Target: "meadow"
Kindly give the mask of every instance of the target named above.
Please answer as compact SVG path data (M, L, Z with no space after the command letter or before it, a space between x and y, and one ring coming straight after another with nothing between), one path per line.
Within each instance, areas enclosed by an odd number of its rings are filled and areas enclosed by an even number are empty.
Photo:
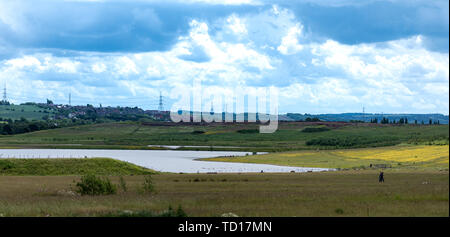
M207 148L195 148L199 150L218 150L213 146L229 146L230 148L218 148L222 150L266 151L270 152L299 150L332 149L390 146L404 143L409 144L448 144L449 131L447 125L386 125L361 123L327 122L302 122L280 123L279 128L274 134L261 134L257 132L258 124L179 124L175 125L164 123L149 124L137 122L118 122L71 127L40 131L24 134L0 136L0 148L85 148L132 149L159 149L147 145L164 145L207 146ZM330 128L316 132L304 132L304 129L318 125Z
M449 145L400 145L398 146L370 148L330 150L314 150L286 152L271 153L263 155L258 155L238 157L224 157L201 159L202 160L229 162L252 163L268 164L290 166L328 168L349 169L376 169L380 167L405 170L403 169L425 169L448 170L449 166Z
M144 180L144 176L123 176L129 191L119 191L116 195L93 196L81 196L73 193L74 181L79 180L80 176L0 176L0 216L109 216L124 213L150 211L156 213L165 211L170 206L174 208L181 206L188 216L220 216L225 213L232 213L238 216L449 216L449 179L448 172L386 172L385 177L386 182L381 184L377 180L378 173L374 171L342 171L338 172L270 174L158 174L153 176L156 192L147 194L139 191ZM113 183L119 184L119 176L109 176Z
M229 148L216 148L223 150L269 151L269 154L240 157L224 157L213 159L222 161L263 163L292 166L337 168L341 171L296 173L186 174L160 173L109 159L50 159L34 160L2 159L0 165L0 216L121 216L133 213L164 213L170 207L182 207L188 216L219 216L228 213L239 216L449 216L449 167L448 125L386 125L339 123L281 123L278 131L272 134L258 134L256 125L243 124L181 125L174 126L133 122L120 122L72 127L16 135L0 136L0 148L53 148L162 149L147 145L195 145L208 147L195 149L216 149L211 146L233 146ZM126 183L126 191L120 189L116 194L95 196L74 193L74 184L87 172L108 177L117 187ZM154 182L155 192L149 193L142 192L143 182L150 173ZM378 173L381 169L385 172L385 183L378 183Z
M0 118L7 119L18 120L22 118L24 118L28 120L40 120L45 116L51 116L55 114L55 111L49 109L41 108L36 105L0 105Z
M0 159L0 177L3 176L50 176L73 175L84 175L88 174L105 175L138 175L155 174L155 171L142 167L126 162L108 158L68 158L58 159L54 158L48 159L41 158L37 159L4 159Z

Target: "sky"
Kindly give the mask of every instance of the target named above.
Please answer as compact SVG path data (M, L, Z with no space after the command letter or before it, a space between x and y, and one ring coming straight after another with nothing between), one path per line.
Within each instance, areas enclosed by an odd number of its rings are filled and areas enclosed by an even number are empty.
M438 113L449 114L449 4L447 0L424 1L416 0L344 0L340 1L322 0L273 1L255 0L189 0L185 1L157 0L0 0L0 88L6 85L8 100L17 104L25 102L45 102L48 97L56 103L67 104L70 92L73 104L88 104L108 106L136 106L146 109L157 109L160 91L163 96L165 109L177 100L170 94L174 89L192 85L194 80L201 80L204 90L228 96L235 88L277 88L279 113L293 112L318 114L324 113L362 112L363 107L367 113Z

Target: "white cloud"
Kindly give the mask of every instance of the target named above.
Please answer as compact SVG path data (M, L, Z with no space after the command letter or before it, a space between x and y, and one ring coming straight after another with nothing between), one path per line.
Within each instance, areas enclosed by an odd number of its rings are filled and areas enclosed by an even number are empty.
M147 74L151 77L160 77L161 75L160 70L159 72L158 68L151 66L150 65L147 69Z
M35 57L31 56L23 56L25 57L7 60L4 64L10 66L15 69L21 69L29 67L35 67L39 68L41 66L41 62Z
M242 35L246 35L248 32L244 22L234 14L227 18L228 28L235 34L239 36Z
M91 70L95 73L100 73L105 72L107 68L105 64L103 63L94 63L91 68L93 69Z
M119 75L138 74L140 74L139 73L133 60L126 56L121 56L116 59L115 66L116 71Z
M421 78L426 79L431 77L435 80L448 81L448 54L427 51L421 44L420 36L389 42L386 45L371 44L349 45L344 45L335 41L329 40L322 44L312 46L312 53L323 57L323 63L329 68L337 67L342 69L353 77L369 78L382 77L400 81L406 78L414 77L415 69L419 67L425 72L418 74Z
M55 64L54 66L55 66L58 72L65 73L75 73L77 72L77 68L80 64L80 62L79 62L65 59L60 62Z
M282 110L314 113L359 111L364 103L368 112L437 112L448 113L449 61L448 53L430 52L424 46L425 36L418 36L382 43L346 45L332 40L310 43L311 39L305 40L302 24L290 10L273 5L272 9L250 14L232 14L212 23L196 19L191 20L187 34L180 37L170 50L161 52L127 53L105 53L99 54L79 52L76 57L60 57L49 54L30 54L7 60L0 61L0 81L8 81L8 87L20 94L10 95L20 101L35 100L29 92L37 90L36 97L49 97L61 101L66 101L64 90L72 89L75 98L85 96L81 103L104 100L109 98L133 96L140 97L158 94L158 89L166 90L181 85L192 85L193 79L201 79L211 91L230 91L237 86L266 86L273 85L280 88L280 103Z
M290 28L286 36L283 37L282 40L281 44L278 46L277 50L281 53L285 55L295 54L303 49L303 47L298 41L298 37L300 37L302 32L303 26L298 24L295 26Z
M345 80L353 83L353 88L350 94L354 94L358 89L361 93L360 102L378 109L378 113L389 107L395 108L399 112L409 112L421 109L430 111L432 109L441 108L440 112L448 113L449 59L449 54L427 51L422 44L422 35L409 38L397 40L381 44L370 44L348 45L341 44L335 41L329 40L324 43L311 45L311 52L314 57L312 64L319 66L322 62L326 70L341 70L346 76ZM419 105L419 100L429 104L428 106ZM437 104L442 104L438 108Z

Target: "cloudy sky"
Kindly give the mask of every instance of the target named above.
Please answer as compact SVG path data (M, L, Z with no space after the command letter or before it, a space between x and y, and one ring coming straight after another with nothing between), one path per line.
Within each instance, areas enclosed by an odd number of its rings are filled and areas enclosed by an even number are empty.
M321 0L275 1L253 0L190 0L186 1L154 0L27 0L0 0L0 83L6 83L9 100L15 103L31 101L43 102L47 97L57 103L68 103L68 94L72 93L72 104L138 106L147 109L156 109L160 90L165 96L166 108L174 101L168 96L171 89L192 84L194 79L199 79L212 91L229 91L238 86L256 88L272 86L279 89L279 112L322 113L361 112L364 105L366 112L381 113L449 113L449 1L414 1L406 0L374 1L346 0L341 1Z

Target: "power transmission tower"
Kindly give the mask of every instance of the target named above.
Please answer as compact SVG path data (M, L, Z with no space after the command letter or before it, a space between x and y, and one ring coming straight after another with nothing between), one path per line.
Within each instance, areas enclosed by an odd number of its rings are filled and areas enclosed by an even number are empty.
M3 96L3 102L7 102L7 94L6 85L6 81L4 85Z
M365 109L364 104L362 109L363 109L362 113L363 111L363 120L365 123L365 116L366 118L365 113Z
M160 90L159 103L158 110L160 111L164 111L163 102L163 98Z
M71 93L69 93L69 106L71 106Z
M214 114L214 110L213 101L211 101L211 106L210 113L211 115Z

